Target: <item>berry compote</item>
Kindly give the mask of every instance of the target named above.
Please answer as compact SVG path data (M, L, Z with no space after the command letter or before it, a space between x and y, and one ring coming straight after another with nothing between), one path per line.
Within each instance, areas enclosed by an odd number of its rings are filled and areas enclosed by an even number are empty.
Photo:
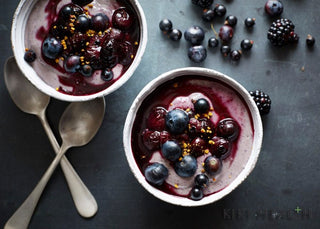
M248 160L253 146L253 124L250 112L244 100L234 89L222 82L208 77L192 75L188 76L180 76L168 81L155 89L142 103L137 112L132 131L131 147L137 164L149 183L155 187L169 194L186 197L196 201L211 194L218 192L227 186L240 174ZM150 177L150 173L155 175Z
M128 1L120 0L110 0L106 1L96 0L89 0L85 1L77 0L39 0L33 8L27 21L25 40L25 47L35 52L37 59L31 63L32 66L39 76L49 85L54 88L59 92L76 96L93 94L108 88L122 76L130 66L136 54L139 44L139 38L140 30L137 16L133 8Z

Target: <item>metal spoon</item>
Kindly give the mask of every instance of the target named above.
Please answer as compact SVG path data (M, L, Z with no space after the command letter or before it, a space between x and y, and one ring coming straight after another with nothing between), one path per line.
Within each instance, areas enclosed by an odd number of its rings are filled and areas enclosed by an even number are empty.
M17 106L24 112L38 116L56 153L59 153L60 147L47 121L45 114L47 106L50 100L50 97L41 92L32 85L23 75L19 69L14 58L10 57L6 62L5 66L4 75L6 85L11 97ZM95 199L82 181L65 156L63 156L60 163L77 209L80 215L84 217L92 217L97 211L98 207Z

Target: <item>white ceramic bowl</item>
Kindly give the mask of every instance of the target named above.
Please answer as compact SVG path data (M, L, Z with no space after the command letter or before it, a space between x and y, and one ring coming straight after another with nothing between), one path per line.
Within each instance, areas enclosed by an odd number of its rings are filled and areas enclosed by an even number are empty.
M147 42L147 25L144 13L142 8L137 0L127 0L132 6L139 20L140 34L139 46L135 57L129 68L127 70L117 81L107 88L99 92L93 94L87 95L77 96L69 95L59 92L52 87L47 84L40 78L32 67L24 60L25 46L25 33L26 23L30 13L38 0L21 0L15 12L13 19L11 33L11 39L13 51L16 61L19 67L24 74L30 82L40 90L50 96L60 100L73 102L78 101L85 101L90 100L110 94L121 86L131 77L138 66L141 60L145 50Z
M123 138L124 148L129 165L135 177L144 188L156 197L166 202L177 205L184 206L199 206L215 202L228 194L246 179L256 164L262 143L263 132L261 118L259 112L255 103L246 89L233 79L223 74L213 70L202 68L190 67L188 68L183 68L170 71L161 75L153 80L143 88L134 101L128 113L124 127ZM132 149L132 128L139 108L144 100L159 86L170 80L180 76L191 76L205 76L223 82L236 91L242 97L244 102L246 103L250 114L252 118L253 132L253 138L252 149L249 149L247 154L247 159L244 164L240 164L240 173L232 175L236 178L230 183L220 191L204 197L204 198L198 201L195 201L185 197L181 197L163 192L148 183L136 163ZM234 160L238 160L236 156Z

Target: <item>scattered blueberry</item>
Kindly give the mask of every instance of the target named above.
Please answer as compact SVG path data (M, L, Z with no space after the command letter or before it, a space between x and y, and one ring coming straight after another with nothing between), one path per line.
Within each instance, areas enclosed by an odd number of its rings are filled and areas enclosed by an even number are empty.
M171 134L182 134L187 128L187 127L189 120L188 114L184 111L180 109L176 109L169 111L166 116L166 126Z
M165 108L161 107L156 107L154 108L153 108L149 115L147 119L147 127L152 130L161 130L165 129L165 120L167 112L167 111Z
M113 79L114 75L112 71L113 70L108 69L106 69L101 72L101 76L102 80L107 81L111 81Z
M80 6L84 6L92 2L94 0L72 0L72 3L76 4Z
M90 20L84 13L83 15L79 15L76 21L75 25L77 29L83 32L87 31L89 28L90 24Z
M170 140L169 140L162 144L161 149L162 155L167 159L173 162L178 160L181 155L182 151L181 147L179 145L176 141Z
M192 3L203 8L207 8L211 6L213 2L213 0L192 0Z
M226 139L222 137L214 136L212 139L212 141L215 143L211 145L211 151L212 155L218 158L224 159L228 157L231 151L231 142Z
M72 73L76 72L76 71L80 70L80 57L76 55L72 55L74 56L67 57L64 62L64 68L67 72Z
M97 13L99 14L94 15L91 20L92 22L92 26L95 31L102 31L106 30L109 26L109 19L106 14L101 13Z
M173 29L169 34L169 38L174 41L178 41L180 40L182 36L182 32L178 29Z
M164 19L162 19L159 24L159 27L162 32L166 32L167 33L171 31L172 29L172 25L173 27L171 20L170 20L166 18Z
M82 66L80 70L80 72L83 76L88 77L90 77L92 74L93 70L91 66L86 64Z
M268 0L265 5L265 10L267 14L273 17L274 16L280 16L282 14L283 10L283 5L281 1L279 0Z
M175 171L179 176L184 177L190 177L194 175L197 169L197 161L194 157L190 155L187 155L183 157L182 160L175 163L175 168L174 166Z
M32 50L27 50L24 55L24 60L29 63L30 63L34 61L35 61L36 57L36 53Z
M211 37L210 39L209 37L208 43L208 47L213 48L217 47L219 44L219 40L217 38L213 37Z
M207 51L205 47L202 45L196 45L198 46L193 46L188 49L188 56L190 60L196 63L198 63L202 62L206 59L207 55Z
M232 15L231 15L227 16L227 17L224 24L227 25L232 26L230 27L234 27L237 23L237 17Z
M214 9L216 15L220 17L222 17L226 14L227 10L226 7L222 4L216 4L215 8Z
M163 164L157 163L153 163L146 168L144 173L146 180L152 184L157 185L159 186L163 184L165 180L168 176L168 170Z
M202 199L203 197L203 192L201 188L202 187L196 186L192 188L190 196L191 199L197 201Z
M315 43L315 39L312 35L308 34L306 39L306 43L308 47L310 47L314 46Z
M222 164L221 160L213 156L209 156L205 159L204 164L204 168L206 172L210 175L214 175L220 172L222 165Z
M203 29L199 26L193 26L189 28L184 32L184 35L185 39L191 43L193 45L197 45L201 44L204 39L205 35L205 33Z
M242 55L241 50L234 50L232 51L231 51L229 55L231 60L232 61L236 62L240 60Z
M53 37L47 37L44 41L42 45L42 52L44 56L50 59L56 59L62 51L63 49L63 47L60 41L60 40L57 39Z
M233 141L238 137L239 133L239 126L237 122L231 118L226 118L221 120L220 120L217 126L217 135L221 137L227 138L229 141Z
M268 94L267 94L261 90L256 90L254 91L249 91L249 92L251 96L255 102L261 115L264 115L269 113L271 108L271 100Z
M202 15L202 19L207 22L209 22L213 21L215 14L214 10L212 9L205 9L204 11L203 9Z
M246 27L250 28L254 26L255 24L256 19L254 18L249 17L247 18L246 18L244 22Z
M232 27L227 25L223 25L220 29L219 31L219 35L220 39L224 42L228 42L232 39L233 35L233 29Z
M226 45L222 45L224 46L221 46L220 50L224 57L225 55L225 57L228 56L231 50L230 46Z
M201 99L196 100L194 104L194 108L196 113L200 114L204 114L208 112L210 110L210 106L209 102L205 99L203 98L199 98Z
M198 174L195 178L195 185L200 186L198 187L203 187L203 188L207 187L209 183L209 179L208 176L202 173L200 174Z
M133 23L134 19L134 18L129 12L127 8L123 7L122 7L115 10L112 16L112 22L114 27L117 28L125 30L129 29Z
M240 45L242 49L243 50L247 51L251 49L253 45L254 42L253 41L248 39L243 39L245 40L242 40Z

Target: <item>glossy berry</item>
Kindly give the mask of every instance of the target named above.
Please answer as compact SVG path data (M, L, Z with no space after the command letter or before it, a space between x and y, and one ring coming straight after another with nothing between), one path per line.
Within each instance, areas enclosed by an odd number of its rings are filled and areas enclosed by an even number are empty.
M112 71L113 70L107 69L103 70L102 69L101 75L101 79L105 81L111 81L114 77L114 75Z
M188 56L190 60L196 63L200 63L204 61L205 60L207 56L207 52L206 48L202 45L196 45L198 46L193 46L188 49Z
M213 0L192 0L192 3L203 8L207 8L211 6L213 2Z
M201 122L197 119L192 117L193 118L190 118L188 126L188 131L189 135L194 136L195 136L201 132L201 128L202 128Z
M152 109L147 119L147 127L152 130L158 130L160 131L165 129L165 120L167 112L167 111L165 108L161 107L156 107Z
M210 105L208 101L206 99L202 98L195 101L194 106L195 112L198 114L203 114L207 113L210 109Z
M234 50L230 52L229 57L230 55L230 60L236 62L240 60L242 55L241 50L240 51L238 50Z
M217 4L214 9L215 13L215 15L220 16L218 17L222 17L226 14L227 10L225 6L221 4Z
M213 48L217 47L219 44L219 40L217 38L213 37L211 37L210 39L209 37L208 43L208 47Z
M180 40L182 36L182 32L178 29L173 29L169 34L169 38L174 41L178 41Z
M31 62L35 61L36 57L36 53L32 50L27 50L24 55L24 60L29 63L33 63Z
M80 72L83 76L88 77L90 77L92 74L93 70L91 66L86 64L82 66L80 70Z
M59 15L63 20L67 21L69 20L71 15L74 13L73 9L74 8L69 5L64 5L66 6L62 7L59 13Z
M82 32L84 32L88 30L90 26L90 20L84 13L83 15L79 15L77 19L75 24L76 28L77 29L81 31Z
M72 3L76 4L80 6L84 6L92 2L94 0L72 0Z
M230 27L234 27L237 23L237 17L232 15L231 15L227 16L227 17L224 24L227 25L232 26Z
M180 109L176 109L168 112L166 116L166 127L167 127L169 132L176 135L177 134L182 134L187 128L187 127L189 120L188 114L184 111Z
M60 40L57 39L53 37L47 37L44 41L42 45L42 52L44 56L50 59L56 59L62 51L63 49L63 47L60 41Z
M190 194L190 198L193 200L197 201L202 199L203 197L203 192L201 187L200 186L196 186L194 187L193 187Z
M216 128L218 129L216 131L218 136L226 138L230 141L234 141L238 136L239 134L239 126L237 122L231 118L227 118L220 120Z
M204 164L204 168L206 172L210 175L215 175L219 173L222 167L222 165L221 160L213 156L209 156L205 159Z
M205 9L204 11L203 9L202 15L202 19L207 22L209 22L213 21L215 14L214 10L212 9Z
M198 174L195 178L195 185L196 185L203 188L207 187L209 183L209 179L208 176L202 173L200 174Z
M243 39L245 40L242 40L240 45L242 49L243 50L247 51L251 49L253 45L254 42L253 41L248 39Z
M256 90L254 91L249 91L249 92L251 96L255 102L261 115L264 115L269 113L271 108L271 100L268 94L265 93L261 90Z
M279 0L268 0L265 5L265 10L267 14L273 17L276 16L280 16L282 14L283 10L283 5L281 1Z
M256 19L254 18L249 17L247 18L246 18L244 22L246 27L249 28L253 27L255 24Z
M175 171L179 176L184 177L190 177L194 175L197 169L197 161L194 156L189 155L187 155L183 157L182 160L180 160L175 163L175 168L174 166Z
M115 28L118 28L124 30L128 30L131 26L133 24L134 18L129 12L127 8L123 7L121 7L114 11L113 15L112 16L112 23Z
M197 157L201 155L203 155L203 151L205 150L207 145L205 140L199 137L197 137L193 139L191 143L191 149L192 149L191 151L194 156Z
M212 144L210 149L213 156L223 159L227 158L230 154L231 150L231 146L232 146L230 142L226 139L222 137L214 136L212 139L212 140L214 144Z
M277 20L273 22L268 31L267 37L271 43L275 46L283 46L288 44L289 43L297 42L299 38L297 34L293 31L295 27L291 20L281 18L283 19L277 19Z
M159 27L161 31L167 33L171 31L173 26L172 21L166 18L164 19L162 19L159 24Z
M310 47L314 46L315 43L315 39L312 35L308 34L306 39L306 43L308 47Z
M232 27L227 25L223 25L220 29L219 31L219 35L220 39L224 42L228 42L232 39L233 35L233 29Z
M203 29L199 26L193 26L189 28L184 32L184 35L185 39L191 43L193 45L197 45L201 44L204 39L205 35L205 33Z
M79 70L80 70L80 57L76 55L72 55L74 56L67 57L64 62L64 69L67 71L65 72L73 73Z
M171 139L171 137L170 133L164 130L165 131L161 131L160 134L160 144L163 144L167 141Z
M149 150L156 150L160 148L160 132L158 131L153 131L146 129L142 132L142 140L145 147Z
M221 46L220 51L222 55L226 57L227 56L228 56L231 50L230 46L226 45L222 45L224 46Z
M97 13L99 14L94 15L91 20L93 29L98 32L100 31L104 31L105 30L109 27L109 19L106 15L102 13Z
M157 185L159 186L163 184L165 180L168 176L168 169L162 164L156 162L150 165L146 168L144 173L146 180L152 184Z
M173 162L178 160L181 155L182 151L181 147L179 145L176 141L170 140L169 140L162 144L161 149L162 155L168 160Z

